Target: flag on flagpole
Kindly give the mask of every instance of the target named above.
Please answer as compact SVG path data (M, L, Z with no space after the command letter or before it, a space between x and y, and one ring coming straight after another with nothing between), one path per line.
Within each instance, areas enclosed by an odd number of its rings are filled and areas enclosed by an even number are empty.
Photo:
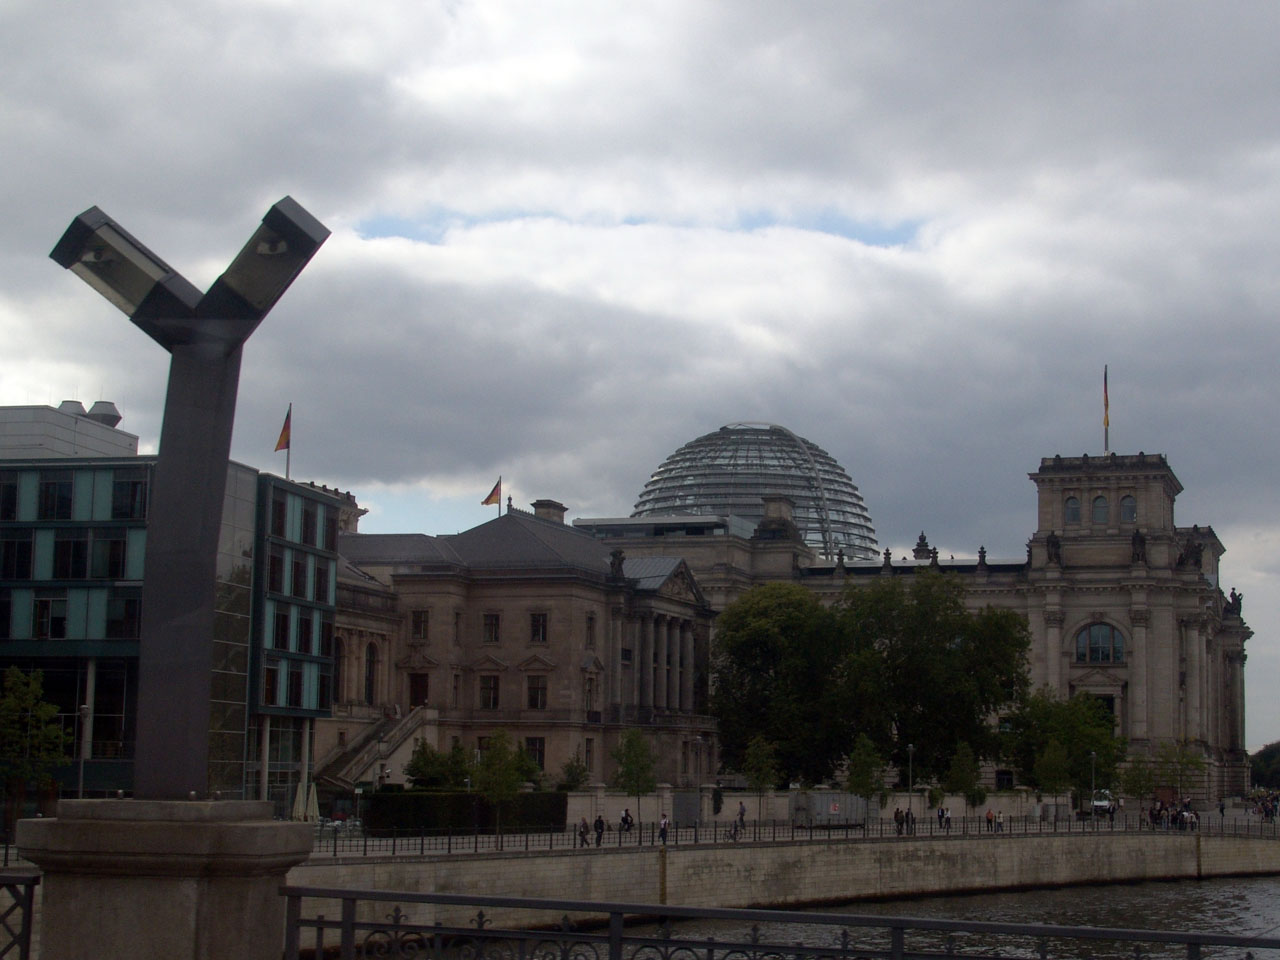
M481 505L501 505L501 475L497 482L485 499L481 500Z
M273 451L289 450L291 445L291 416L292 404L290 403L288 409L277 443Z
M1104 417L1104 427L1109 427L1109 409L1108 386L1108 380L1107 365L1104 365Z

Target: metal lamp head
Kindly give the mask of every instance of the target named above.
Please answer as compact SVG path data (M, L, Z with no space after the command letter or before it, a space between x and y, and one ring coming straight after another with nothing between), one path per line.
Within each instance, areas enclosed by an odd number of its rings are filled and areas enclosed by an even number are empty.
M169 345L154 321L161 318L192 317L201 296L198 290L96 206L76 217L50 253L52 259L79 276L127 315L141 328L164 345Z

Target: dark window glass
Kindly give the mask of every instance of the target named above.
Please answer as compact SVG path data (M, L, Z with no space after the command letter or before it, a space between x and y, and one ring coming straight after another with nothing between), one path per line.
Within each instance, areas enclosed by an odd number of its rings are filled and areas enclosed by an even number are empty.
M73 483L71 474L64 472L42 472L40 476L38 502L38 518L42 520L68 520L72 518Z
M271 661L264 664L263 679L263 688L262 701L264 705L273 706L278 704L278 683L279 667L277 662Z
M1076 661L1092 663L1124 663L1124 638L1120 630L1108 624L1096 623L1083 628L1076 636Z
M12 603L10 590L0 588L0 640L10 639L11 635Z
M586 622L585 639L586 647L590 649L595 647L596 641L596 622L595 615L588 613L586 616Z
M429 697L429 673L410 673L409 678L409 686L410 706L414 707L427 704Z
M545 613L532 613L530 619L530 642L542 644L547 642L547 629L548 615Z
M303 704L303 677L301 664L290 664L288 675L287 706L300 708Z
M55 535L53 558L53 570L52 574L54 579L84 579L88 572L88 538L87 531L81 530L59 530Z
M321 547L328 551L334 551L336 548L336 539L338 531L338 521L337 512L331 508L326 508L324 528L324 541Z
M328 614L322 614L320 618L320 655L323 657L332 657L333 653L333 622L331 618Z
M527 737L525 741L525 749L530 758L535 762L540 769L545 769L545 738L541 737Z
M1081 519L1080 506L1080 500L1073 496L1067 498L1064 504L1064 519L1065 523L1073 524L1079 523Z
M633 658L632 649L624 647L620 649L620 659L622 663L631 663Z
M0 579L30 579L31 575L33 542L33 536L30 530L0 532Z
M271 534L276 537L285 538L287 529L287 498L283 491L273 489L271 505Z
M310 654L314 653L313 644L313 620L312 611L301 607L298 611L298 641L297 648L299 653Z
M33 633L36 639L61 639L66 637L66 602L65 595L42 595L35 598L33 612Z
M500 615L495 613L487 613L483 615L483 627L482 638L485 643L497 643L500 639Z
M313 590L313 599L318 603L329 603L329 591L330 569L328 561L317 556L314 561Z
M480 687L480 701L479 705L481 709L497 709L499 705L499 693L498 676L494 674L480 675L479 681Z
M283 547L273 545L270 549L268 561L268 591L276 593L284 593L284 576L285 560Z
M1136 522L1136 500L1133 496L1127 495L1120 499L1120 519L1122 523L1131 523Z
M135 596L114 596L107 600L106 639L138 639L140 635L141 611L141 600Z
M365 657L364 700L367 705L373 705L375 701L377 670L377 648L373 643L369 643L366 648Z
M288 606L277 604L275 610L272 646L278 649L286 650L290 648L290 611Z
M343 672L345 649L343 640L339 637L334 640L333 674L333 689L336 697L341 699L342 693Z
M547 703L547 677L542 675L530 675L528 679L528 690L527 705L529 710L545 710Z
M996 790L1012 790L1014 787L1014 778L1013 771L1009 770L996 770L995 774L996 786Z
M14 472L0 472L0 521L13 521L17 519L17 506L18 474Z
M301 542L312 546L316 545L317 523L317 515L318 505L310 501L304 501L302 508Z
M93 534L91 576L100 579L121 579L125 577L127 540L124 529L96 529Z
M424 641L428 639L429 621L429 611L425 610L413 610L411 613L410 636L411 639Z
M328 710L331 704L331 677L326 673L321 673L318 678L318 701L317 708L321 710Z
M305 598L307 590L307 570L306 555L295 551L292 563L292 595L301 598Z
M1106 524L1109 519L1109 506L1106 496L1099 496L1094 498L1092 505L1092 522L1095 524Z
M113 474L111 519L144 519L147 513L148 481L146 469L127 468L115 470Z

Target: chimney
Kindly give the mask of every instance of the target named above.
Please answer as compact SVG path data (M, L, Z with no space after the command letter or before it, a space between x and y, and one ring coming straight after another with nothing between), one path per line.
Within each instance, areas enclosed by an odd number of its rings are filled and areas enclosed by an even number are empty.
M79 416L86 416L86 410L80 402L75 400L64 400L59 404L58 411L65 414Z
M548 499L538 499L531 504L535 516L541 518L563 524L567 508L562 504L556 501Z
M120 414L114 403L100 400L93 404L86 416L90 419L112 428L116 427L122 419Z

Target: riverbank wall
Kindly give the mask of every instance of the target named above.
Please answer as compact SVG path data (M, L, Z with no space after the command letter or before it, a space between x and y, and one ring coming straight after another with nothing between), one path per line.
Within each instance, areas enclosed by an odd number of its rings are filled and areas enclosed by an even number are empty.
M883 841L810 841L709 846L693 845L412 857L314 859L291 870L287 882L297 886L446 893L709 907L791 907L878 898L1153 880L1280 874L1280 840L1170 832L1101 833L1060 836L986 836L938 839L895 838Z

